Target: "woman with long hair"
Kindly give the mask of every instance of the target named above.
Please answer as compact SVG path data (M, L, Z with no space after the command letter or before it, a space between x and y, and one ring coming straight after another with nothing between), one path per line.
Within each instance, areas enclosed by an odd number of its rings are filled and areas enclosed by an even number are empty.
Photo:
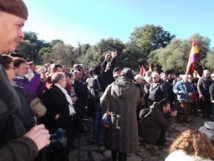
M200 131L196 129L189 129L191 130L184 131L172 144L169 150L170 154L169 155L165 160L166 161L208 161L214 160L214 148L210 140L207 135Z

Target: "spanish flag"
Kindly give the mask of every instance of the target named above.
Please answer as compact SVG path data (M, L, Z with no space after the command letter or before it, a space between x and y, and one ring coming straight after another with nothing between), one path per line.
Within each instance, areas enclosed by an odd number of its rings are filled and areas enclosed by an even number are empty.
M192 43L192 45L191 50L187 66L186 73L186 74L190 74L194 72L194 63L200 61L200 57L198 48L194 40Z
M143 65L142 66L140 72L141 77L142 76L145 76L146 71Z

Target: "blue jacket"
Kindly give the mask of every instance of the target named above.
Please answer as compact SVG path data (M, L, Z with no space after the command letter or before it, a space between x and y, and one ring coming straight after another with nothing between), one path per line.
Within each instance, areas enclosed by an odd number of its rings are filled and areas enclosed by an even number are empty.
M173 90L174 93L177 94L177 100L180 102L191 102L191 97L187 94L190 93L194 93L194 88L192 84L193 83L187 82L186 86L183 80L182 80L178 82L177 82L174 87ZM180 94L178 93L179 91L183 91L183 94ZM189 86L189 90L185 87L188 86Z

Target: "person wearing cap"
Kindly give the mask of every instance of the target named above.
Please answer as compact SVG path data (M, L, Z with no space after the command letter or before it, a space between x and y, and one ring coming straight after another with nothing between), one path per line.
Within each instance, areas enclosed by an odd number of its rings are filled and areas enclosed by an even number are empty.
M210 98L211 104L211 108L212 112L211 110L212 114L212 119L214 122L214 73L210 75L212 80L212 83L209 88Z
M0 129L0 161L33 161L37 158L39 151L50 143L50 133L46 130L44 125L35 125L31 130L27 130L23 122L20 117L21 103L18 95L15 90L12 86L2 66L0 66ZM26 6L22 0L0 0L0 38L0 56L3 54L8 54L15 51L16 47L20 41L24 38L24 34L22 30L24 24L28 17L28 11Z
M133 81L134 77L131 68L124 68L121 72L119 78L114 82L107 87L104 93L100 99L101 105L103 107L106 109L109 102L110 106L111 118L111 124L109 128L105 132L105 138L104 145L113 152L111 156L113 161L127 161L127 153L134 153L138 150L139 146L138 131L138 127L136 115L137 104L139 103L140 95L140 91L135 85Z

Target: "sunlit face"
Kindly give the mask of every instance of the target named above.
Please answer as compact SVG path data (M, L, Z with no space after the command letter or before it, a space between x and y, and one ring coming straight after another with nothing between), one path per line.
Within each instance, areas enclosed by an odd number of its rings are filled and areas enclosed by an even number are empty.
M9 80L13 80L15 77L15 72L13 62L9 65L8 69L5 70L9 79Z
M67 75L66 80L67 78L67 84L71 85L73 80L72 77L68 77Z
M205 70L203 74L205 78L208 78L210 76L210 72L207 70Z
M189 79L188 75L184 75L183 78L183 80L185 83L189 81Z
M82 77L82 73L80 72L76 72L75 75L75 79L81 81Z
M36 69L36 64L32 63L34 64L32 64L28 67L33 71L37 70Z
M24 38L24 34L22 30L22 28L24 25L25 19L19 17L12 14L11 14L4 12L0 11L0 44L1 44L0 48L0 52L1 54L5 53L6 54L15 51L16 46L18 45L20 41Z
M138 77L136 81L137 83L141 84L142 82L142 78L140 77Z
M163 108L163 113L168 113L170 109L170 104L168 102Z
M55 72L63 72L63 68L62 67L58 67Z
M156 83L160 80L160 77L158 76L152 76L152 80L155 84Z
M166 73L162 73L161 77L163 80L167 80L167 74Z
M24 77L28 72L28 65L25 63L21 63L16 69L15 67L15 72L17 76L22 77Z

